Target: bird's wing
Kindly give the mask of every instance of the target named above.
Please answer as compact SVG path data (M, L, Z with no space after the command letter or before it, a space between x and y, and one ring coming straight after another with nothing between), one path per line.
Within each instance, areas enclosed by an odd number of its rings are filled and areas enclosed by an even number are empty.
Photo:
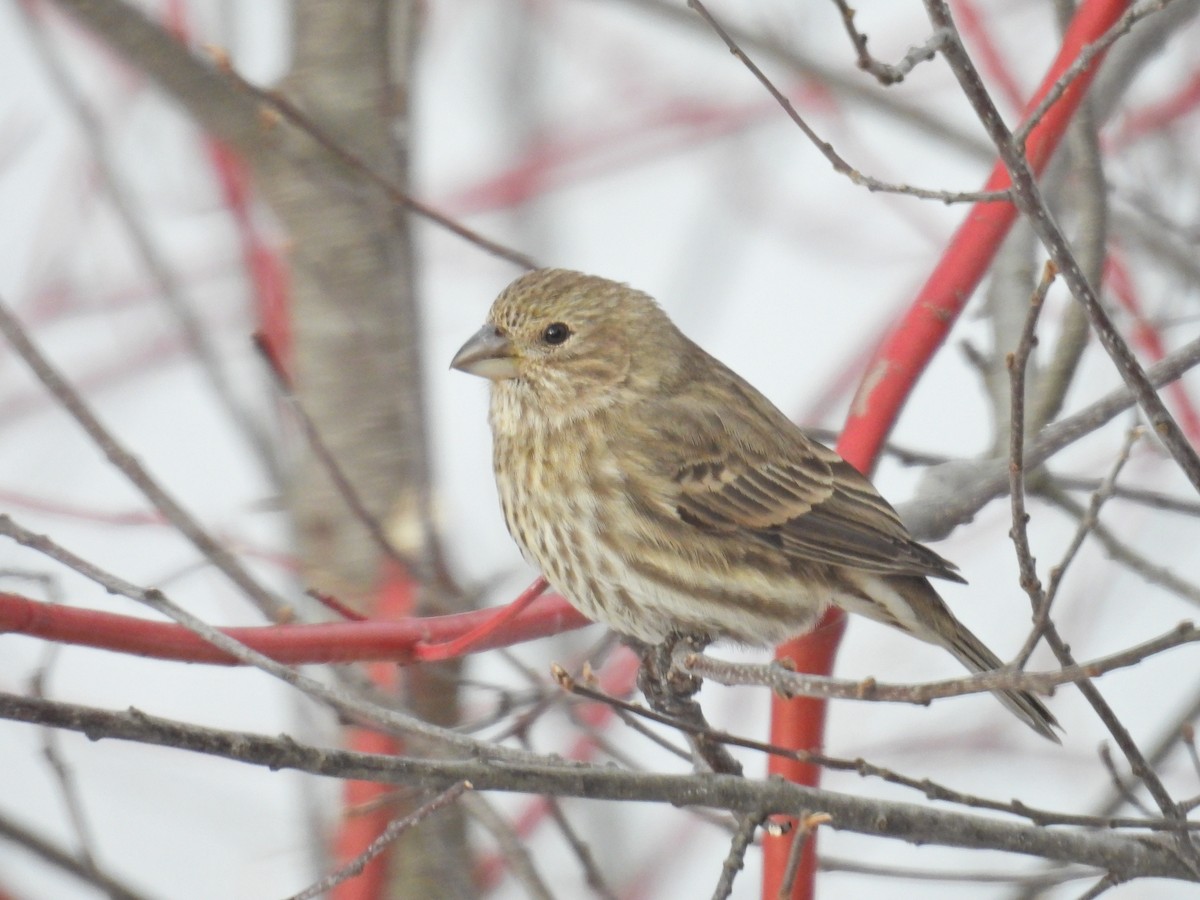
M772 404L738 376L722 366L720 384L690 386L685 393L667 396L647 409L644 421L656 434L656 445L666 449L660 472L674 483L666 499L682 521L706 532L752 539L773 547L798 560L845 566L882 574L933 576L962 582L952 563L912 539L894 510L864 476L832 450L806 436Z

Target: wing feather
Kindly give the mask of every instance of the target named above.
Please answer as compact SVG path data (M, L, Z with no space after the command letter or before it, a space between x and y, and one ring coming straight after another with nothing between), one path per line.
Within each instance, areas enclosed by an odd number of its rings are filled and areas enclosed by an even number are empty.
M646 408L642 420L655 437L654 446L667 448L661 473L672 486L663 502L672 505L678 519L711 535L753 540L781 551L796 563L812 562L844 566L880 574L929 576L962 581L953 564L912 539L896 513L865 478L834 451L808 437L773 405L737 375L714 360L722 378L687 384L686 399L671 390Z

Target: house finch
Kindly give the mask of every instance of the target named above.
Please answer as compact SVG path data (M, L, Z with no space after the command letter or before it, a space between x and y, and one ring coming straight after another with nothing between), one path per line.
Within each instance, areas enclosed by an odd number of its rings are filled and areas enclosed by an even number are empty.
M831 603L945 648L974 672L998 669L1002 662L953 616L927 578L964 582L953 564L915 541L869 481L834 451L809 438L761 393L682 334L649 296L619 283L566 270L544 269L521 276L496 298L485 325L456 353L451 367L492 380L490 412L496 481L507 527L524 555L581 613L649 645L681 633L760 646L776 644L812 629ZM1055 741L1055 719L1040 701L1026 691L997 691L1000 700L1035 731Z

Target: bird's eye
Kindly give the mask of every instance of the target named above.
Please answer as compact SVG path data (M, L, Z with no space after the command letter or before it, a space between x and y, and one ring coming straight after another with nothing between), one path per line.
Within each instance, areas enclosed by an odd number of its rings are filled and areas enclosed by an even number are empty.
M547 326L542 334L542 338L545 343L551 345L559 345L563 343L571 336L571 332L569 328L565 323L557 322Z

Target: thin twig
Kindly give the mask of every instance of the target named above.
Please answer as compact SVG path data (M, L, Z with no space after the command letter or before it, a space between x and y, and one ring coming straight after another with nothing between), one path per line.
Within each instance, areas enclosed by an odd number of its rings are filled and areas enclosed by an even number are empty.
M1135 503L1155 509L1184 515L1200 517L1200 501L1184 499L1151 489L1114 484L1112 491L1113 499ZM904 466L931 467L960 462L942 453L937 453L897 444L890 441L882 446L882 453L891 457ZM1104 479L1053 472L1043 468L1040 473L1037 487L1040 494L1047 480L1054 485L1068 490L1093 492L1099 488ZM834 444L839 436L839 431L825 428L803 427L804 432L809 436L823 443ZM922 502L916 499L913 504Z
M729 850L723 863L721 873L712 895L712 900L725 900L732 896L735 878L745 865L745 856L754 839L755 834L765 818L765 814L761 812L750 812L738 818L737 826L732 836Z
M1200 585L1181 577L1167 567L1155 563L1116 536L1109 527L1098 523L1093 529L1093 534L1105 554L1113 560L1125 566L1148 583L1158 586L1193 604L1200 605ZM1042 493L1046 500L1062 509L1077 520L1081 520L1086 513L1082 506L1071 498L1051 491Z
M1007 813L1026 818L1040 825L1076 825L1095 828L1143 828L1154 831L1200 830L1200 822L1179 822L1156 818L1123 818L1073 815L1032 807L1018 800L1003 802L964 793L926 779L916 779L870 763L863 759L846 759L815 752L790 749L706 728L705 734L711 740L837 771L853 772L862 777L874 777L886 782L919 791L929 799L954 803L969 807ZM687 732L700 730L695 723L679 720L623 699L613 697L568 679L562 683L565 689L579 696L608 704L617 709ZM707 657L695 658L728 666L732 669L783 669L778 666L758 667L739 664L722 664ZM761 683L751 681L731 683Z
M1082 678L1077 683L1079 689L1120 748L1134 774L1141 780L1168 821L1182 823L1186 821L1186 812L1172 797L1126 728L1089 678ZM1186 830L1181 829L1175 833L1180 861L1200 880L1200 861L1195 846ZM1073 657L1054 625L1048 621L1045 631L1046 642L1064 666L1075 666Z
M1200 280L1200 261L1195 254L1194 243L1184 240L1174 226L1160 222L1145 209L1127 210L1118 205L1112 211L1115 230L1123 240L1129 240L1145 251L1158 269L1170 273L1184 283L1195 283ZM1118 191L1114 197L1120 201L1123 197Z
M867 47L868 37L859 31L854 23L856 12L845 0L833 0L841 14L844 26L856 52L858 67L872 75L881 85L888 86L899 83L920 63L933 59L945 38L944 32L935 32L925 44L912 47L899 64L893 65L880 62L870 54Z
M608 883L590 848L569 821L558 799L551 796L542 796L550 815L578 861L584 873L586 882L595 894L604 900L617 900L617 896ZM532 748L527 734L522 734L522 744L527 750Z
M1012 403L1009 474L1012 523L1010 533L1016 552L1020 573L1020 585L1029 596L1034 613L1048 644L1064 667L1075 665L1074 659L1049 617L1042 613L1048 601L1037 575L1028 537L1028 517L1025 506L1025 454L1024 379L1025 365L1035 341L1036 320L1041 304L1034 302L1020 343L1008 361L1012 386ZM1148 765L1132 737L1090 679L1086 676L1075 683L1115 740L1135 773L1147 787L1166 819L1179 822L1186 818L1157 775ZM1200 860L1188 834L1179 831L1176 837L1182 860L1200 877ZM976 82L979 78L956 39L947 45L947 55L956 59L957 70L968 69ZM936 24L948 24L948 11L941 17L942 4L937 0L926 0ZM977 104L995 109L980 82L972 87L982 95ZM966 90L971 80L967 74L960 74Z
M990 145L980 139L975 131L967 131L929 108L907 100L893 91L884 91L875 84L787 45L778 31L767 26L758 34L732 24L724 24L724 28L742 48L752 48L758 55L769 57L801 77L886 119L914 131L924 138L940 141L943 147L937 152L953 150L969 158L986 162L993 154ZM676 25L710 33L710 27L682 5L675 5L665 0L625 0L641 12L653 14Z
M1095 877L1095 871L1070 868L1060 868L1043 872L964 871L960 872L878 865L860 860L832 857L822 854L818 864L821 871L842 872L892 879L941 882L958 882L970 884L1002 884L1038 888L1053 887L1070 881Z
M1046 294L1056 274L1053 263L1046 263L1040 284L1031 298L1030 306L1016 349L1005 358L1010 380L1009 452L1010 498L1013 527L1009 534L1016 548L1020 574L1020 586L1028 594L1033 605L1035 620L1045 615L1046 600L1029 546L1026 524L1029 518L1025 505L1025 380L1027 364L1036 343L1036 328Z
M613 707L615 715L621 720L623 724L644 737L668 753L684 761L690 761L692 757L689 751L674 744L645 725L641 723L635 715L624 709Z
M1130 783L1124 778L1118 770L1110 749L1107 744L1101 744L1098 748L1098 756L1109 777L1110 783L1124 804L1128 805L1144 815L1151 815L1150 809L1133 793Z
M1180 739L1187 751L1193 766L1193 771L1200 778L1200 753L1198 753L1195 738L1195 728L1190 722L1183 725L1180 730Z
M458 800L472 785L464 780L451 787L407 815L393 819L380 834L361 854L341 868L316 882L297 894L291 896L287 900L310 900L346 881L361 874L368 863L386 850L388 846L406 832L436 812Z
M1200 502L1185 500L1157 491L1123 485L1114 485L1112 489L1112 498L1140 504L1158 510L1192 516L1200 516ZM1053 474L1049 476L1055 484L1070 490L1081 490L1094 491L1098 489L1101 481L1094 479Z
M278 621L291 617L290 607L261 586L235 556L207 532L193 516L160 485L128 450L105 428L80 395L34 344L4 301L0 298L0 331L42 383L84 430L106 457L171 523L180 533L249 597L268 618Z
M940 201L947 204L964 202L971 203L1004 201L1010 199L1008 191L990 192L953 192L923 189L906 185L890 184L863 174L847 163L828 142L823 140L799 114L788 99L749 57L730 34L708 11L701 0L688 0L688 5L698 13L721 39L732 53L757 79L781 107L792 121L827 160L836 172L847 177L853 184L862 186L873 192L893 193Z
M1112 873L1108 873L1099 880L1087 890L1079 896L1078 900L1093 900L1114 887L1120 884L1120 880Z
M1112 44L1131 30L1134 24L1146 17L1166 8L1173 0L1158 0L1131 8L1100 37L1083 48L1073 62L1059 78L1012 136L1015 147L1023 154L1028 136L1046 114L1080 76L1085 73Z
M788 857L777 895L778 900L789 900L793 895L793 888L798 875L804 848L808 838L819 825L831 822L833 818L825 813L811 813L803 810L798 816L789 851Z
M1077 683L1119 669L1135 665L1168 649L1200 641L1200 628L1189 622L1183 622L1166 633L1109 655L1047 671L1031 672L1004 669L919 684L895 684L878 682L873 677L860 680L813 675L794 671L776 663L762 664L730 662L702 654L686 653L676 656L676 664L688 672L728 686L753 685L767 687L785 697L811 697L868 702L897 702L924 706L937 699L1003 690L1022 690L1049 695L1056 686Z
M1129 764L1132 771L1144 784L1167 820L1181 823L1186 821L1186 811L1175 802L1154 769L1148 764L1144 755L1124 725L1096 688L1090 679L1083 679L1078 682L1078 687L1118 745ZM1175 832L1180 861L1200 880L1200 856L1189 834L1183 830ZM1069 649L1053 625L1048 623L1046 630L1046 641L1063 665L1073 665L1074 661Z
M1099 527L1099 515L1102 505L1112 495L1116 480L1128 459L1135 443L1143 435L1143 429L1136 427L1128 432L1124 443L1108 475L1092 495L1086 513L1080 517L1075 533L1060 562L1051 569L1047 588L1034 617L1033 626L1025 642L1011 664L1016 669L1023 669L1042 637L1049 618L1049 611L1061 585L1064 576L1087 536Z
M1122 378L1134 393L1152 428L1195 489L1200 492L1200 458L1155 390L1146 373L1115 326L1082 269L1074 253L1046 204L1029 163L1004 122L956 32L946 0L924 0L933 27L952 29L942 48L942 53L980 120L995 144L1012 183L1012 202L1028 219L1077 301L1083 305L1099 339Z
M606 734L608 729L585 724L572 717L573 724L581 728L590 744L594 745L599 755L605 756L625 770L641 772L648 771L644 761L638 759L636 753L626 749L618 739L613 739ZM690 752L683 752L679 757L685 761L691 763L694 757Z
M527 270L537 268L537 263L530 257L490 239L452 219L406 193L390 178L370 165L364 158L353 152L317 124L289 99L278 92L261 88L246 80L223 59L218 59L219 68L238 88L309 136L334 159L378 188L395 204L443 228L475 245L492 255L509 261Z
M174 318L185 343L195 356L218 402L254 451L255 456L277 485L283 477L266 434L237 397L229 374L183 286L159 251L113 158L102 122L71 75L57 47L45 32L44 24L28 3L20 2L15 5L38 52L46 67L49 78L77 122L87 144L101 184L107 192L117 219L141 262L158 287L165 306Z
M101 874L96 858L94 832L84 811L83 803L73 770L69 767L61 752L59 732L51 728L42 728L41 733L43 755L54 774L71 827L74 831L78 845L78 857L80 864L98 878ZM31 683L31 695L45 699L45 679L62 645L49 645L43 662Z
M1181 737L1186 741L1188 735L1193 729L1192 723L1200 714L1200 692L1194 692L1192 702L1185 708L1177 713L1171 723L1163 729L1152 744L1147 756L1148 765L1157 768L1174 752ZM1109 816L1124 805L1124 797L1127 792L1123 778L1120 787L1112 790L1106 798L1094 808L1096 816ZM1022 891L1015 900L1035 900L1035 891L1032 887ZM1190 801L1182 801L1180 805L1182 809L1189 811L1195 808Z
M567 818L559 800L553 797L546 797L547 807L551 816L563 837L567 842L583 870L586 882L593 892L603 900L617 900L617 895L608 884L588 845L580 836Z
M918 505L906 504L898 511L912 532L923 541L943 537L959 524L972 518L987 502L1006 493L1010 486L1008 460L991 459L961 467L956 478L937 492L926 491ZM1136 403L1136 396L1130 388L1124 387L1113 391L1079 411L1043 428L1039 434L1027 442L1024 453L1026 465L1032 470L1066 447L1103 426ZM1169 383L1200 363L1200 337L1191 341L1146 371L1151 384L1156 387Z
M527 269L535 266L528 257L480 235L408 196L385 177L367 167L323 132L300 114L294 122L289 115L295 108L238 77L218 51L207 59L190 52L140 9L129 3L99 2L95 0L54 0L54 5L80 23L132 65L144 71L186 108L199 123L246 155L260 172L270 166L277 175L281 167L294 173L314 158L335 161L360 179L380 186L392 201L437 224L491 254ZM270 133L270 119L284 117L296 127L282 141Z

